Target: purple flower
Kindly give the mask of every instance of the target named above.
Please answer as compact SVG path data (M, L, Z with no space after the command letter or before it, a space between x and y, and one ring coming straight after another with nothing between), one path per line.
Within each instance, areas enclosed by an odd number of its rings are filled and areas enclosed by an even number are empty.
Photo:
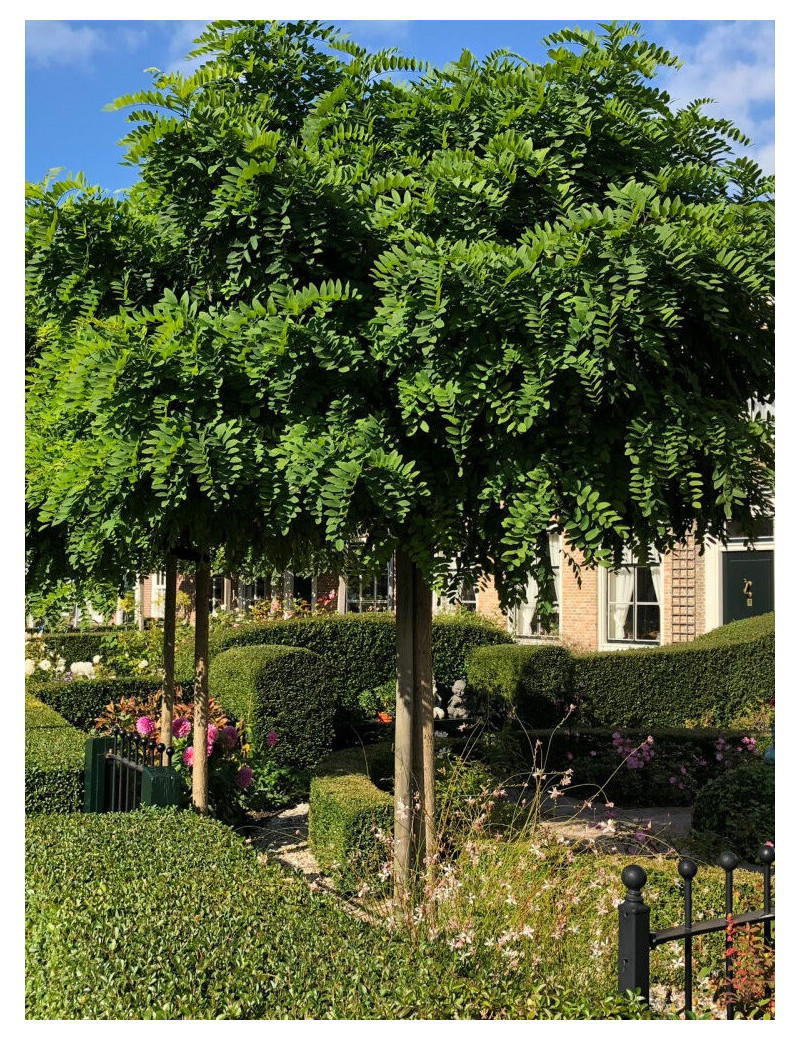
M253 777L253 773L249 766L243 764L237 773L234 779L236 786L243 790L247 789L252 783Z
M150 738L155 731L155 726L150 717L138 717L135 727L137 732L141 737Z
M187 767L192 768L194 759L194 748L190 746L190 747L185 748L182 758L184 763Z
M233 726L229 725L224 727L220 731L225 749L229 751L234 749L237 745L239 740L239 735L238 730Z
M278 742L278 737L277 733L273 730L267 735L266 742L269 748L273 748Z
M184 717L181 717L174 719L172 727L173 736L179 739L186 737L190 732L192 727L188 718Z

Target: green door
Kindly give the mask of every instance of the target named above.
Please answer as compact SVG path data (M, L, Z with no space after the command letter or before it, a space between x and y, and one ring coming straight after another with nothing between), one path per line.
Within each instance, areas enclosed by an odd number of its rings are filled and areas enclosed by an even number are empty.
M763 551L732 551L723 553L723 624L733 621L774 611L773 550Z

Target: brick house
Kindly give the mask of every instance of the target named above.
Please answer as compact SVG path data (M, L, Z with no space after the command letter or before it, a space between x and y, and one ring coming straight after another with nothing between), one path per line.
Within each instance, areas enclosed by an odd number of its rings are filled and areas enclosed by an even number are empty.
M581 650L616 650L634 646L652 646L686 642L727 622L774 610L774 535L771 521L766 524L753 549L745 550L743 537L731 527L728 547L709 542L703 554L694 539L644 566L627 559L620 570L581 569L578 577L567 563L558 534L551 535L550 552L557 611L548 631L536 611L537 590L533 581L528 586L526 602L507 614L503 612L491 577L475 586L464 583L454 599L435 598L434 610L447 610L455 604L493 618L508 627L519 642L556 641ZM215 575L212 582L211 609L246 609L258 600L279 598L287 610L301 602L313 609L334 609L340 613L394 609L394 575L391 563L383 574L369 576L360 574L303 576L286 572L247 583L232 576ZM144 619L163 617L164 574L150 574L141 579L136 590L137 615ZM179 575L178 588L193 601L193 579ZM572 557L580 565L583 557L573 550Z

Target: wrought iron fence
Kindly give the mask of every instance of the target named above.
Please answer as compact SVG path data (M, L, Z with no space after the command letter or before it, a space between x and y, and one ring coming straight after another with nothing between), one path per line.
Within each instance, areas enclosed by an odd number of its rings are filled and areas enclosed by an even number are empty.
M731 852L722 853L717 864L725 870L725 917L720 919L692 921L692 886L698 867L693 860L686 858L679 860L678 873L684 881L684 925L657 931L650 931L650 911L641 894L648 878L643 868L635 864L626 867L620 876L627 890L625 898L619 906L619 941L618 952L619 992L639 991L649 1005L650 998L650 951L667 942L682 941L684 946L684 1015L692 1012L693 997L692 942L694 937L748 925L763 924L763 944L769 948L773 945L772 923L775 919L772 895L772 868L775 857L774 846L764 846L758 854L763 880L763 910L733 914L733 872L739 865L737 857ZM727 1018L734 1019L733 957L729 947L726 943L725 965Z
M178 775L171 765L174 749L116 726L109 737L89 738L86 745L84 812L122 812L134 810L143 805L179 805L182 784ZM168 765L161 765L165 757Z

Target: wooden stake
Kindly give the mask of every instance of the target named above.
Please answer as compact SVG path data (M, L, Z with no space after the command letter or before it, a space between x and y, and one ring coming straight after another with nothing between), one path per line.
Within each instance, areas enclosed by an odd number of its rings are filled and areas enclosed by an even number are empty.
M194 710L192 797L195 808L205 816L208 810L207 736L208 728L208 675L210 572L210 560L202 553L196 568L195 597L195 665Z
M161 740L167 749L172 743L172 729L174 709L175 677L175 646L177 583L177 558L171 554L166 559L166 583L163 644L164 677L161 718ZM165 752L162 759L162 765L169 765L169 760Z

